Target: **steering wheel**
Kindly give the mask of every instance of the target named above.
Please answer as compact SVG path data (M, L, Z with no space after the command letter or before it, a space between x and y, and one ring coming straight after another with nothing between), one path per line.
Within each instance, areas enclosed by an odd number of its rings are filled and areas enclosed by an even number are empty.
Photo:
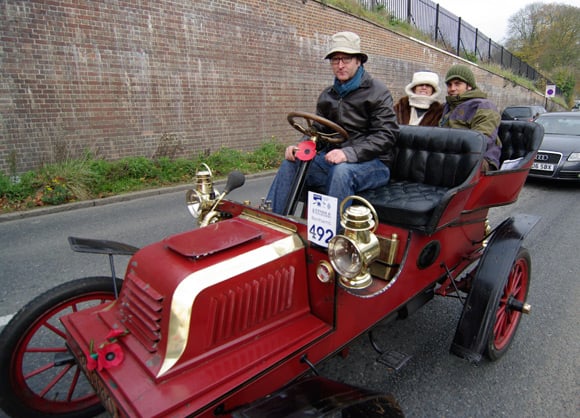
M344 142L348 137L346 130L339 125L327 119L312 113L302 112L290 112L287 117L287 119L291 126L301 133L310 137L315 136L330 143L336 144ZM329 134L321 132L315 129L312 122L316 122L330 129L335 132ZM301 118L305 120L307 127L305 127L295 121L295 118Z

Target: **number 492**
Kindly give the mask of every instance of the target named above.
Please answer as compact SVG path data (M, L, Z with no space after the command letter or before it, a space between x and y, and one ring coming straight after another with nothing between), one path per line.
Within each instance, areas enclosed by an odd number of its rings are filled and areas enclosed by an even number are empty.
M333 238L334 234L332 230L319 226L313 224L309 230L309 232L312 241L323 242L327 244Z

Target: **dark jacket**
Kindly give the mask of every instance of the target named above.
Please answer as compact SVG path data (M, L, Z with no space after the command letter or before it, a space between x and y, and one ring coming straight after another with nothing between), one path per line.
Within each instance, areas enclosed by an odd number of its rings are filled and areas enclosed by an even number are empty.
M443 112L443 105L436 101L431 104L424 115L419 124L419 126L438 126L441 117ZM399 124L408 125L411 117L411 107L409 103L409 96L404 96L395 104L394 109Z
M351 92L341 99L339 95L331 85L322 91L317 102L317 114L342 126L349 133L349 138L343 143L338 145L344 152L349 163L369 161L377 157L389 167L394 158L394 152L393 148L399 135L399 129L393 109L393 100L390 92L383 83L372 78L365 70L359 88Z
M473 89L459 96L447 96L443 114L440 124L440 126L454 128L465 129L469 129L481 132L487 139L487 150L484 155L485 159L496 169L500 167L501 142L498 136L499 127L501 120L500 115L494 103L488 99L486 94L478 89Z

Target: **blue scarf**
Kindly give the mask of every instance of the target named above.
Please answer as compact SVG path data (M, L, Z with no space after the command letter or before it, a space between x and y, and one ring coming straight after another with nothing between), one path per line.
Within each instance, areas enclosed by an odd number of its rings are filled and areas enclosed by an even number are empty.
M341 98L343 98L348 94L353 91L359 88L363 74L364 74L364 69L362 64L358 69L354 76L346 82L342 83L337 79L335 77L334 84L334 88Z

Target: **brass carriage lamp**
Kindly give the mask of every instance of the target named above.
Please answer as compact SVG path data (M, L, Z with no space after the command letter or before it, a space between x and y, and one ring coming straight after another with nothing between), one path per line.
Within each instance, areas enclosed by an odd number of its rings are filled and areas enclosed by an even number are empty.
M342 214L341 223L345 233L334 236L329 243L328 253L331 264L340 276L340 283L347 288L360 289L368 287L372 282L372 277L369 270L369 266L380 254L380 243L374 232L378 225L378 219L375 211L371 204L364 199L357 196L349 196L341 204L340 210ZM344 206L347 201L354 199L362 201L366 205L353 205L344 210Z
M188 210L195 219L201 219L206 212L211 209L212 206L216 197L216 192L213 186L213 178L211 170L205 163L202 163L203 168L198 170L196 173L195 184L195 189L191 189L186 192L186 201Z

